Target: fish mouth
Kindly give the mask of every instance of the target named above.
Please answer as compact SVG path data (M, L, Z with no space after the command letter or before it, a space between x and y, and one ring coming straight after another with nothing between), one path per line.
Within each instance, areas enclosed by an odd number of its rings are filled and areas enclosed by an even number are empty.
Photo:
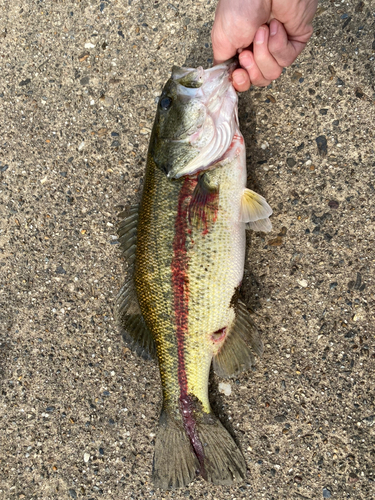
M234 57L224 62L216 65L210 68L205 70L201 67L195 68L182 67L174 66L172 69L172 74L170 78L187 89L196 89L201 87L205 83L218 79L222 80L229 77L231 79L232 72L239 66L238 57Z
M229 76L231 79L231 76L234 70L239 67L239 64L238 57L236 56L222 63L216 65L208 69L204 72L212 78L216 73L219 74L222 72L224 78Z
M238 126L237 106L238 98L232 83L232 73L238 65L238 59L234 58L205 70L201 67L196 69L188 68L173 68L172 77L177 85L177 95L181 92L184 96L186 90L190 93L194 92L194 99L198 100L205 107L205 119L201 127L188 137L173 139L173 143L188 143L196 151L196 155L184 165L177 164L168 172L168 177L177 179L183 176L195 174L200 171L210 168L216 161L223 158L231 143Z
M177 111L173 114L171 120L179 120L177 127L164 126L160 128L157 140L161 151L154 156L157 164L167 175L168 179L178 179L184 176L190 176L212 167L217 161L222 159L227 151L238 128L237 103L238 99L237 94L232 84L232 73L238 65L237 57L205 70L201 67L195 68L173 67L170 82L165 92L172 92ZM168 114L163 120L168 120Z

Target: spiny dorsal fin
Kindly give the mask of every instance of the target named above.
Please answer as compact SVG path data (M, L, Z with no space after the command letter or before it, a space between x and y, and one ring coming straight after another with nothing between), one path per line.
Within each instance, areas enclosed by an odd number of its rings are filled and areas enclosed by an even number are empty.
M129 347L139 355L146 359L155 358L156 354L156 349L154 340L151 333L146 324L142 315L134 287L132 277L124 284L119 293L116 306L116 318L120 326L122 335L125 342L129 344Z
M224 378L236 376L240 373L249 369L255 365L255 359L253 353L254 352L260 357L263 352L263 345L258 332L244 304L240 301L238 301L236 313L236 318L222 346L213 358L213 366L215 373L219 376Z
M247 223L248 223L247 227L254 230L268 232L273 228L268 218L272 214L272 210L265 199L260 195L249 189L245 188L241 198L241 221Z
M140 309L133 282L133 264L135 257L138 217L138 206L132 206L130 209L119 214L122 219L118 226L118 234L122 252L126 258L130 266L128 270L129 277L121 289L117 298L116 311L116 317L121 329L122 337L136 353L145 358L154 358L156 354L155 343L151 333L146 324Z
M120 247L129 264L133 263L135 258L136 243L137 237L138 213L139 208L137 204L136 206L132 206L129 210L121 212L118 217L122 219L119 223L117 231L120 243Z

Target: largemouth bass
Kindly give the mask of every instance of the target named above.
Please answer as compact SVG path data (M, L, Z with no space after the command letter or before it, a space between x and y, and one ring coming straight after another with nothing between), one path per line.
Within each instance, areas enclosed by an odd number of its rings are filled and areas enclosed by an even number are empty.
M242 453L231 436L211 411L208 394L208 380L211 363L219 377L232 377L254 365L254 353L262 355L262 343L245 306L239 299L239 290L244 270L246 225L255 230L270 231L271 209L263 197L246 188L246 158L244 140L239 128L237 109L237 95L231 83L231 75L236 63L228 62L207 70L175 67L161 94L149 146L143 195L140 206L132 209L119 225L119 236L124 254L131 264L130 275L118 295L117 316L126 338L131 340L139 354L157 356L161 376L163 403L154 454L153 477L156 486L166 489L185 486L199 474L210 483L227 485L244 477L246 466Z

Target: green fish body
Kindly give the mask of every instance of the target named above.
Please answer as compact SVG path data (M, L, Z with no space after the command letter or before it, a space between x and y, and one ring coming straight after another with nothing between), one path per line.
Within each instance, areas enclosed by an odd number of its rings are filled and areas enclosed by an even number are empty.
M246 160L244 140L239 130L237 114L237 96L229 79L234 65L230 62L205 71L201 69L175 68L162 93L150 142L142 201L120 224L119 235L124 253L132 265L130 275L119 295L117 317L126 337L132 339L138 352L157 355L163 392L163 406L155 448L153 475L155 485L165 489L186 486L199 472L206 480L216 484L229 484L244 477L246 466L243 456L233 439L211 411L208 395L208 381L211 362L218 376L232 377L254 365L254 353L262 354L262 344L245 307L237 298L244 270L246 224L255 229L269 230L271 210L264 198L246 188Z

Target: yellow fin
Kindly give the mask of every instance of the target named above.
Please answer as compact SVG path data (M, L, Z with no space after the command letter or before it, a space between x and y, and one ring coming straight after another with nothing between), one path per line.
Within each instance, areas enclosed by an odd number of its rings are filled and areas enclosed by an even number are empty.
M255 231L268 232L272 231L272 225L268 217L264 219L261 219L257 221L252 222L248 222L246 225L246 229L251 229Z
M252 223L266 219L272 214L272 210L265 199L260 195L249 189L245 188L242 195L241 202L241 222ZM265 222L261 225L262 229L257 228L258 225L250 226L252 229L265 231L267 227L271 229L268 224Z

